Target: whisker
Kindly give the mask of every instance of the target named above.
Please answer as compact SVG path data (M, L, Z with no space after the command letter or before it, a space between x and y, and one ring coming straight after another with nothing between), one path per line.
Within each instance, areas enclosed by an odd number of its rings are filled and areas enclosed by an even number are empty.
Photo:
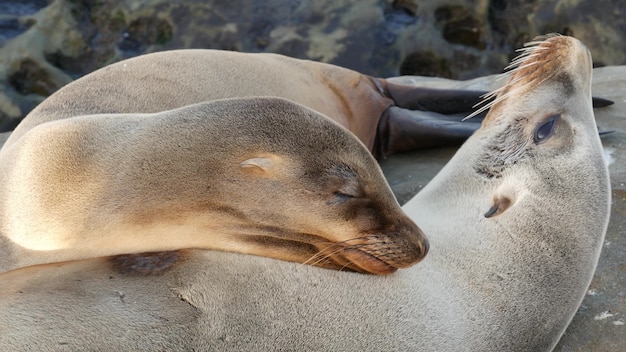
M523 47L516 50L519 54L511 60L510 64L505 67L504 72L495 79L498 81L507 78L507 83L489 93L484 94L479 98L483 99L473 106L476 110L461 120L465 121L488 110L508 97L511 88L526 78L531 73L527 71L534 65L538 64L540 60L534 60L541 55L540 51L549 50L552 44L546 40L553 37L560 36L559 34L550 34L543 36L537 37L532 41L525 43ZM519 76L519 72L525 73Z
M331 258L329 257L340 252L344 249L342 248L337 249L337 250L330 253L324 255L314 262L313 262L308 265L316 266L314 265L318 264L324 260ZM318 254L316 254L316 256L321 255L321 252L318 252Z
M302 263L300 264L307 264L312 260L313 260L323 253L324 252L338 246L340 244L338 243L333 243L328 246L320 250L308 259Z
M338 270L340 271L344 271L342 270L348 267L348 265L353 264L354 264L353 262L349 261Z
M300 264L303 265L310 265L314 266L318 264L324 260L329 259L333 255L347 249L356 249L367 246L371 246L372 244L376 244L376 241L372 241L370 239L375 239L379 238L379 235L368 235L349 239L339 242L335 242L320 250L305 261ZM345 245L351 241L362 240L369 239L370 241L366 243L351 245Z

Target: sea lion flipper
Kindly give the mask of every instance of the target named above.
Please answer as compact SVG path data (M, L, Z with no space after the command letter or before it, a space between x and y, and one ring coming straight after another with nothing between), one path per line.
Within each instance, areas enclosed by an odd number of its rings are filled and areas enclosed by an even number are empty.
M593 108L600 108L612 105L614 104L614 101L598 97L592 97L592 102Z
M473 119L466 121L462 121L462 117L456 116L449 116L427 111L408 110L395 106L390 106L382 115L379 121L373 152L376 158L380 159L395 153L422 148L456 145L460 145L480 127L481 119Z
M450 89L441 89L429 88L398 84L387 82L386 88L386 92L395 103L399 107L412 110L431 111L443 114L448 114L463 113L472 111L474 106L482 101L481 96L487 93L486 91L481 91Z
M398 84L387 82L386 87L386 92L394 101L396 105L402 108L413 110L431 111L443 114L467 113L472 112L477 104L487 104L492 100L488 99L486 100L482 98L489 93L488 91L455 89L443 89L429 88ZM612 105L615 103L608 99L597 97L592 97L593 108L600 108Z
M151 252L131 254L116 255L109 258L114 268L119 272L123 274L155 275L160 274L169 269L178 261L182 251L164 251L162 252Z

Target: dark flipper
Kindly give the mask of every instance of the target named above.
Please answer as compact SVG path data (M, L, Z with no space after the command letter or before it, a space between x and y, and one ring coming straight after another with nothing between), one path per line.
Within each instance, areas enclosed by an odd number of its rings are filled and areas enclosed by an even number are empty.
M449 116L427 111L414 111L391 105L382 115L378 125L376 140L373 149L374 156L379 160L396 153L423 148L460 145L480 127L482 119L476 118L462 122L463 116Z
M402 108L413 110L430 111L436 112L442 114L470 113L474 111L474 106L479 103L484 104L490 103L488 99L483 102L482 96L488 93L487 91L462 90L458 89L441 89L418 87L407 85L403 85L387 82L386 88L388 94L394 101L396 105ZM603 98L593 97L593 108L602 108L614 104L614 102Z
M592 100L593 108L600 108L612 105L614 104L614 102L610 100L602 98L596 97L592 97Z
M430 111L436 112L442 114L468 113L472 111L474 106L483 100L479 97L487 92L481 91L461 90L449 89L438 89L388 83L386 87L388 94L398 107L411 110Z
M166 251L162 252L153 252L118 255L110 257L111 262L116 270L123 274L128 274L151 275L159 274L172 267L180 258L183 252L179 251Z

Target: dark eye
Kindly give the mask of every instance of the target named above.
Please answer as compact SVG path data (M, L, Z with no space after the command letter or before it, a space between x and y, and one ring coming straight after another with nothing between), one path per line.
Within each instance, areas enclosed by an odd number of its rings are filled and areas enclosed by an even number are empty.
M534 133L534 142L537 144L544 142L552 136L554 132L557 121L558 121L559 115L555 115L538 125Z

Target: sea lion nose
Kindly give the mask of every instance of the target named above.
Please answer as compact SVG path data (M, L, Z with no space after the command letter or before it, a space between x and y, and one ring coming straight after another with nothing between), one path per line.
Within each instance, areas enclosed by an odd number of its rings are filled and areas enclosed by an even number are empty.
M415 223L408 217L403 221L404 225L398 234L398 248L402 250L402 254L395 258L394 263L389 263L399 268L406 268L418 263L425 258L429 250L429 242L426 236L416 223Z

